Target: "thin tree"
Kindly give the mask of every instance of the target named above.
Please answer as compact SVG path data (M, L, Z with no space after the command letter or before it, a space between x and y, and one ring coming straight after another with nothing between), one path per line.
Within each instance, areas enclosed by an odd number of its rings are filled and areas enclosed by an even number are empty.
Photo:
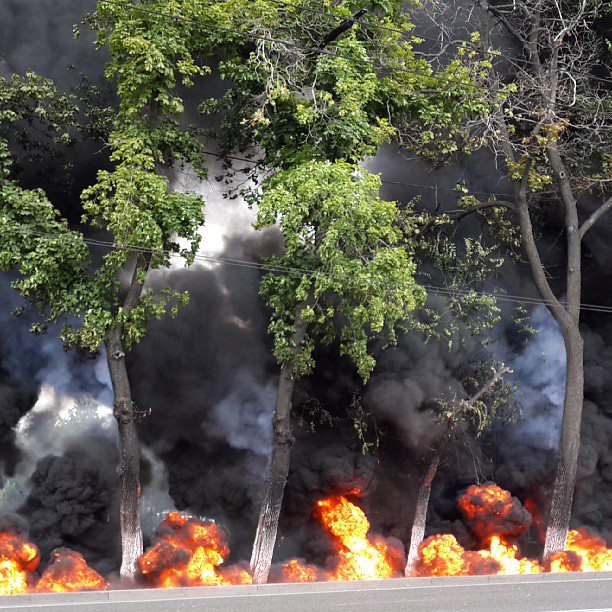
M363 379L367 380L375 362L368 349L368 339L381 334L394 340L394 326L423 301L424 292L414 281L415 266L404 248L400 246L401 235L396 226L397 209L394 203L381 200L378 194L381 180L358 166L342 161L305 163L278 173L265 185L259 205L258 227L272 226L278 219L285 243L285 253L269 263L293 268L306 267L310 272L287 275L269 274L262 281L261 291L272 311L270 330L274 338L274 353L281 367L273 423L273 450L268 479L263 496L251 565L255 582L265 582L270 567L284 491L289 469L292 438L291 423L291 402L296 381L313 370L313 351L317 342L330 343L338 339L341 353L352 360Z
M432 483L437 473L438 468L446 453L449 446L453 445L458 438L479 436L484 430L492 424L497 417L497 409L503 394L498 397L493 396L497 384L501 382L504 375L512 371L507 367L502 365L498 367L493 366L490 378L474 393L466 398L440 403L442 427L442 434L435 444L430 454L426 470L419 487L412 526L410 541L405 572L406 576L410 575L418 558L419 546L423 540L425 532L427 513Z
M142 338L150 322L169 311L173 314L188 298L187 294L174 292L168 285L156 293L145 286L149 273L170 265L172 255L182 255L187 263L192 262L200 239L198 228L203 224L203 200L197 195L174 192L162 170L177 160L191 161L202 171L200 146L178 125L183 106L176 92L178 80L189 86L193 76L201 72L192 57L194 30L188 25L167 21L133 8L102 3L91 21L98 30L98 45L110 49L111 59L107 66L107 76L116 83L119 102L107 143L113 170L98 171L97 182L83 191L83 231L71 229L42 191L24 189L11 177L3 147L1 258L2 269L18 272L13 287L31 301L46 322L64 322L60 337L66 347L78 347L94 352L104 344L114 395L114 411L120 440L118 474L122 553L121 576L132 577L143 546L140 519L140 452L125 352ZM101 252L86 237L94 229L101 231L112 247ZM8 117L11 122L21 117Z
M508 6L480 0L471 16L475 31L471 33L469 46L463 49L464 56L479 61L476 86L470 88L474 97L481 100L483 112L473 114L467 122L460 122L451 129L468 151L487 145L496 156L513 194L507 198L492 197L485 201L469 194L461 199L462 209L450 214L455 221L473 213L481 215L505 244L520 243L527 258L532 277L542 300L559 326L566 348L566 377L562 424L558 450L556 474L551 496L544 548L544 559L564 548L570 523L579 449L584 389L584 345L580 327L581 278L585 236L612 208L609 186L612 176L610 172L610 103L605 66L609 61L609 50L595 28L606 7L597 0L582 0L561 4L553 0L517 0ZM563 280L556 278L549 269L539 239L537 221L563 210L565 275ZM408 145L423 150L413 125L405 134ZM429 129L446 142L449 131L440 121ZM515 56L506 61L508 39L520 50ZM429 146L428 155L440 156Z

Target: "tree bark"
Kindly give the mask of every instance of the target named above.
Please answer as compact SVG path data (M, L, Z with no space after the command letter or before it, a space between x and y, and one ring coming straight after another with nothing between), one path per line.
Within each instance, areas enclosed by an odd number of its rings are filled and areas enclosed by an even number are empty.
M119 481L120 524L122 549L120 576L133 579L136 569L136 561L143 552L143 543L140 519L140 451L134 416L130 385L126 367L121 331L117 327L108 333L105 342L108 366L114 392L114 415L117 421L120 441L120 458L117 470Z
M418 558L418 548L423 540L425 531L428 506L431 490L432 481L435 477L441 458L441 449L437 449L431 459L427 470L419 488L411 533L410 544L405 571L405 575L409 576L414 567L415 563Z
M269 472L261 505L257 529L250 564L254 584L261 584L267 582L274 550L284 492L289 472L291 447L294 440L292 433L291 420L292 397L295 385L294 365L290 360L281 366L273 423L273 449ZM305 338L307 324L300 315L305 304L298 306L295 324L295 331L292 338L296 352Z
M564 338L567 359L566 384L561 435L558 454L557 470L551 500L549 519L547 524L543 556L546 560L553 554L565 548L567 535L570 525L572 505L576 476L580 439L581 418L583 403L584 375L583 352L583 340L577 327L565 333Z
M543 557L547 559L553 554L564 549L570 524L579 450L584 388L584 370L583 339L579 328L580 316L581 282L581 238L576 201L571 185L569 173L557 148L553 145L548 148L548 157L565 210L565 224L567 235L567 260L566 281L567 307L565 320L558 320L563 335L566 352L566 383L561 434L558 451L557 468L545 538Z
M579 449L584 386L583 340L580 331L581 267L581 241L587 231L605 214L612 209L612 198L607 199L580 227L576 199L568 165L556 137L547 140L546 154L565 213L565 226L567 241L566 306L555 297L548 281L545 267L541 261L532 228L526 193L529 172L534 162L528 155L521 183L515 182L516 208L519 218L523 245L528 257L532 274L540 295L559 326L563 335L566 353L566 382L562 424L554 489L552 493L544 549L544 559L564 548L569 528ZM575 16L564 19L562 9L558 7L561 30L553 34L554 27L544 15L545 7L540 2L529 7L519 3L522 24L509 18L483 0L486 9L490 10L523 46L529 61L525 74L540 87L541 117L533 129L530 138L535 141L542 127L551 124L566 113L557 108L561 73L571 76L573 69L579 70L576 63L584 50L578 45L572 60L566 59L565 68L559 58L560 50L564 40L584 17L585 4ZM501 119L503 134L502 146L508 160L518 162L503 113ZM542 25L549 22L549 36L541 42ZM574 43L566 42L567 47Z
M130 384L125 361L125 352L123 342L123 326L118 323L107 333L105 340L107 360L114 396L114 406L113 413L118 425L120 445L120 457L117 471L119 479L119 503L122 556L120 575L133 580L136 570L136 561L143 552L143 542L140 518L140 448L135 423L135 412L132 400ZM130 284L122 306L123 313L129 314L137 304L142 292L144 283L139 278L139 273L148 271L152 254L137 255Z

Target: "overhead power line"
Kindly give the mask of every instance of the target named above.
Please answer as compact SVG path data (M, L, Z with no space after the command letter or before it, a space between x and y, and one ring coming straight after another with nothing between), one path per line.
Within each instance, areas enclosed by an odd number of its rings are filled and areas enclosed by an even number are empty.
M425 189L431 190L435 192L439 191L453 193L457 194L458 188L440 187L436 185L428 185L381 179L381 183L389 185L402 186ZM237 161L244 163L248 163L254 166L261 165L262 162L253 159L215 152L203 149L202 153L221 159L225 159ZM514 194L501 192L473 190L466 187L470 194L474 194L492 196L500 196L506 198L513 198ZM541 195L555 193L554 191L535 191L530 193ZM190 176L185 171L181 173Z
M465 295L481 297L490 297L499 301L517 304L540 305L547 305L547 300L521 295L482 291L478 291L474 289L457 287L447 287L425 283L421 285L427 292L450 297L458 295ZM242 259L196 253L195 260L210 263L216 263L277 273L311 275L318 274L313 270L296 267L288 267ZM90 238L82 238L83 242L89 245L115 250L122 250L140 253L156 254L183 259L182 255L173 251L152 249L135 245L123 244L119 245L109 241ZM29 236L63 240L64 236L34 230L22 225L9 226L5 225L0 230L15 231ZM580 303L580 310L612 314L612 307L600 304ZM567 305L560 301L563 306Z

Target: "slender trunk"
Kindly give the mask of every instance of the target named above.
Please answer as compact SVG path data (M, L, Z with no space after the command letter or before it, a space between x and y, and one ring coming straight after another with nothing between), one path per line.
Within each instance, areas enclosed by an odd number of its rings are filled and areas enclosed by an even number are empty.
M259 519L250 564L254 584L261 584L267 582L274 550L284 492L289 472L291 447L294 440L291 427L291 418L292 398L295 382L293 363L289 360L281 366L273 423L273 449L268 478L261 504ZM299 306L295 324L296 330L292 339L297 351L305 336L307 324L301 317L301 311L304 305Z
M437 449L430 461L428 468L420 485L416 505L411 534L409 550L405 570L405 575L409 576L414 567L415 563L418 558L418 548L423 540L425 531L427 512L431 489L432 482L436 475L441 458L441 450Z
M580 443L580 435L584 388L584 369L583 340L579 329L581 289L581 239L576 200L573 193L569 173L556 146L551 145L548 149L548 156L560 197L565 209L565 224L567 235L567 267L566 276L567 316L569 323L559 322L563 335L566 352L566 384L562 424L555 483L551 498L550 513L547 525L543 555L546 560L554 553L564 549L570 524L572 505Z
M273 433L273 450L268 479L261 505L257 530L250 563L253 576L253 582L259 584L266 582L269 574L277 533L280 514L286 482L288 477L290 461L290 452L293 440L291 428L291 403L295 382L291 365L287 363L282 366L278 387L274 418Z
M549 519L547 524L543 555L546 560L554 553L564 549L570 524L573 496L575 485L580 439L581 418L583 403L584 374L583 355L583 340L577 327L565 333L564 338L567 358L566 383L563 417L556 475L551 500Z
M143 544L140 520L140 449L135 424L130 385L125 362L125 357L120 329L115 328L109 332L105 341L108 366L114 392L114 415L117 421L120 440L120 458L118 466L121 540L122 544L122 558L120 572L122 577L133 578L136 570L136 561L143 552Z

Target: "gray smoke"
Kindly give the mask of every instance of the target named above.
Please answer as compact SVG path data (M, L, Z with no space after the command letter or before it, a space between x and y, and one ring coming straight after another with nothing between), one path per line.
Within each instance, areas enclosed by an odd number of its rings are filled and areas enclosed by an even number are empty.
M507 345L503 350L502 355L513 371L520 395L520 403L524 420L514 430L515 439L536 448L555 449L559 439L564 395L565 377L565 349L561 333L551 314L544 306L538 306L533 310L529 324L536 331L523 351L518 354L513 354Z

